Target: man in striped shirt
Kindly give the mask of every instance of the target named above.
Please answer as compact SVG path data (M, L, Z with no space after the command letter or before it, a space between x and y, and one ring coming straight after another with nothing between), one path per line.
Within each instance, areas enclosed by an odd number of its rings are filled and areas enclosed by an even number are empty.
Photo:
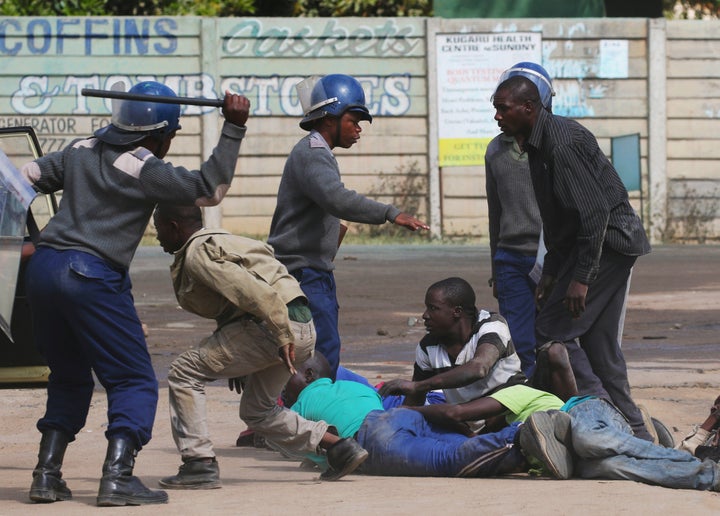
M404 405L419 406L424 404L426 394L433 390L442 389L448 402L454 404L470 401L486 395L504 386L527 382L521 370L520 360L514 348L506 321L498 314L476 309L475 294L469 283L462 278L450 277L435 283L428 288L425 299L426 309L422 316L428 333L417 346L413 376L411 381L398 379L388 381L378 390L381 396L402 394L406 396ZM484 421L480 420L470 425L473 432L482 429Z
M617 173L601 150L593 134L577 122L548 112L543 109L536 85L523 76L515 76L501 83L494 94L495 119L504 135L517 137L528 154L533 186L543 222L544 237L547 250L543 272L536 291L536 301L541 308L536 320L537 342L562 341L568 350L580 393L597 395L612 402L627 418L636 436L651 440L640 411L631 397L625 360L620 348L622 317L631 271L637 257L650 252L650 246L640 219L629 203L627 191Z

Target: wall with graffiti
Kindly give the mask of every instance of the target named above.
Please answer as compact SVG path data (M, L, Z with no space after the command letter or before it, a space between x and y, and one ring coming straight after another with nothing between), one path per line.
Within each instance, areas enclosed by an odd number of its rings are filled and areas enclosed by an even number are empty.
M462 140L478 157L448 165L437 152L443 137L441 100L464 102L465 92L444 91L445 82L438 72L446 56L457 50L461 65L472 70L464 75L473 118L492 124L490 98L472 87L477 78L492 82L495 69L480 64L489 51L508 58L526 50L546 67L555 80L554 112L577 119L596 133L603 149L609 154L612 136L639 132L643 191L631 193L634 204L657 230L658 239L713 240L720 235L712 208L720 197L714 135L720 134L720 83L715 49L720 27L716 22L661 21L659 28L647 20L574 19L452 20L417 18L237 18L151 17L87 18L19 17L0 19L0 127L27 125L35 127L45 152L55 151L109 123L110 100L81 96L82 88L107 89L119 81L128 87L144 79L160 80L183 96L219 98L227 91L243 93L251 99L252 111L230 195L223 203L218 221L231 231L264 237L268 230L284 158L303 133L297 124L302 112L293 86L307 76L346 72L360 79L375 123L364 128L360 144L337 153L346 185L386 202L411 204L432 223L434 236L485 238L487 227L481 143ZM220 122L216 108L185 106L181 131L171 147L170 161L196 168L214 147ZM652 91L662 87L665 111L663 141L668 143L663 167L654 164L649 148L659 127L651 121ZM660 30L666 77L653 76L654 43ZM683 209L685 198L702 195L704 204L691 213ZM470 37L440 38L460 34L480 34ZM469 137L476 124L465 124Z

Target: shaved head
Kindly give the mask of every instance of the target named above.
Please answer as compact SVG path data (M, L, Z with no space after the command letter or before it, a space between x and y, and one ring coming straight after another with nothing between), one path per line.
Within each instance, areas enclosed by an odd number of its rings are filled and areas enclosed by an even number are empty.
M202 212L200 208L196 206L163 204L159 204L156 208L153 215L153 219L157 234L157 238L165 252L172 254L179 250L187 241L191 235L203 227Z
M199 207L192 205L159 204L156 208L157 215L163 219L169 221L198 223L202 226L202 211Z
M285 406L290 407L296 402L299 395L305 387L314 381L320 378L331 378L331 368L327 360L323 354L315 350L313 355L301 364L296 366L296 373L290 377L283 390L282 399Z
M462 308L463 312L471 317L477 317L476 298L475 293L471 285L464 279L457 277L450 277L432 284L427 290L430 291L436 290L442 293L448 304Z
M495 96L501 91L505 92L516 101L521 104L528 102L536 105L540 105L540 96L536 85L528 79L522 76L514 76L500 83L496 89Z
M496 113L494 118L498 123L501 131L507 136L515 138L518 144L522 146L531 133L539 113L545 110L541 102L537 87L533 82L523 76L517 75L501 82L494 94L492 100Z

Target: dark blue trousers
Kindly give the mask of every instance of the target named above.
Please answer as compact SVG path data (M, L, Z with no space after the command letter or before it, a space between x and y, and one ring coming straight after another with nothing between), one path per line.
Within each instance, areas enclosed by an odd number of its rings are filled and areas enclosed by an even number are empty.
M521 361L522 370L526 377L531 378L535 368L536 353L535 326L535 291L536 285L529 275L535 265L536 255L528 256L518 253L498 248L493 259L498 298L499 312L507 321L516 351Z
M338 329L338 320L339 306L337 300L335 279L332 272L309 268L301 268L290 273L298 280L303 291L309 302L317 335L315 349L320 352L326 357L331 368L332 379L335 380L336 375L340 360L340 354L341 342Z
M357 434L357 440L370 454L361 467L363 473L374 475L398 476L471 477L490 477L517 472L525 466L525 460L517 446L512 445L520 423L514 423L495 433L481 434L470 438L429 423L419 412L405 408L396 408L386 411L372 411L366 417Z
M85 424L94 387L93 370L106 391L108 404L107 437L121 436L132 440L139 449L150 440L158 402L158 385L131 292L131 283L127 269L110 266L106 261L87 253L71 250L61 251L40 245L31 259L26 272L27 292L32 312L35 342L47 361L51 371L47 388L48 396L45 415L36 423L39 430L56 429L74 437Z

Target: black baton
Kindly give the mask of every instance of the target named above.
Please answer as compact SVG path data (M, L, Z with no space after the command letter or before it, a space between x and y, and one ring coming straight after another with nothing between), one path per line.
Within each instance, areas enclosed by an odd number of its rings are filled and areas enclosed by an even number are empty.
M160 103L190 105L219 107L223 106L223 99L213 99L185 97L159 96L154 95L138 94L126 92L110 90L103 90L83 88L80 93L84 96L128 100L144 101Z

